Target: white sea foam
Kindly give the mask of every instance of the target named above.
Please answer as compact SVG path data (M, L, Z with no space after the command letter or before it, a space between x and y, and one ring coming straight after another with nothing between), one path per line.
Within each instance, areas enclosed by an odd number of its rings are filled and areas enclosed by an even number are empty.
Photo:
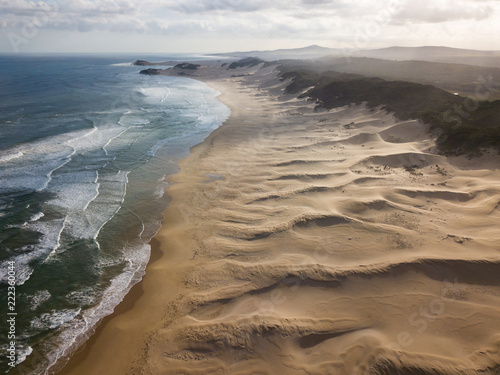
M0 156L0 163L6 162L22 157L24 154L21 152L16 152L16 153Z
M161 181L159 181L155 191L155 198L158 199L162 198L164 195L167 189L167 188L170 184L164 180L167 177L165 176L164 176Z
M16 266L16 285L22 285L30 277L33 272L33 268L29 264L34 260L38 258L38 254L27 253L29 254L22 254L12 257L7 261L0 262L0 283L7 283L8 272L9 266L9 261L14 261Z
M73 304L86 305L95 305L98 301L98 295L93 288L88 287L83 289L71 292L65 296L68 301Z
M66 320L65 329L59 335L57 340L60 344L57 348L47 353L49 363L46 370L42 374L48 374L53 366L62 358L66 358L78 348L82 343L86 341L100 321L106 316L112 313L115 307L135 284L141 280L145 272L145 268L150 254L150 246L146 244L141 245L143 246L131 248L126 251L127 257L127 266L122 274L113 279L110 286L106 289L99 304L94 307L83 311L80 319ZM46 319L38 320L33 324L53 324L62 320L56 316L50 315ZM64 314L67 318L70 314L67 310ZM75 318L79 313L73 314Z
M125 62L123 63L119 63L111 64L111 66L133 66L135 65L131 62Z
M51 184L47 187L47 191L51 192L56 194L56 198L48 202L50 205L54 205L69 211L82 211L96 196L98 187L96 181L97 171L76 171L74 172L53 175Z
M123 114L118 122L121 126L126 127L131 127L150 124L150 123L149 119L145 118L144 113L140 112L141 113L129 113Z
M31 222L35 222L39 220L43 217L45 216L43 212L39 212L31 216L30 220Z
M54 310L50 313L44 313L39 317L34 319L30 322L31 328L36 328L42 330L53 329L58 327L67 322L72 320L80 313L81 309L66 309L58 311Z
M67 229L71 236L78 238L97 239L100 231L104 226L107 223L114 217L121 207L126 194L126 188L128 181L128 172L121 171L114 175L101 175L99 185L99 194L89 203L84 211L72 211L68 216L68 222Z
M21 346L17 348L17 356L16 365L17 365L25 361L26 359L33 351L32 347L29 346L25 347Z
M8 261L14 261L16 265L16 285L23 285L30 277L34 271L32 263L36 261L43 261L51 254L55 252L60 245L60 237L64 227L64 223L65 219L58 219L46 222L41 222L25 223L24 227L29 230L41 233L42 237L39 244L26 246L18 250L21 253L13 256L7 261L0 262L0 283L7 283L7 277Z
M41 191L45 189L50 182L54 173L72 161L73 156L78 153L85 152L96 149L101 149L110 139L123 131L118 126L112 127L108 126L101 129L95 127L90 130L81 130L55 136L25 145L18 146L11 151L12 154L3 157L15 162L17 158L23 156L22 163L14 163L11 168L2 170L3 177L0 181L0 188L9 189L35 189ZM18 155L15 159L13 155Z
M28 296L25 298L29 301L30 305L30 309L33 311L37 309L40 305L50 299L51 295L49 291L47 290L39 290L33 295Z
M104 132L94 127L92 130L81 130L55 136L25 145L18 146L10 151L15 155L23 156L21 161L22 163L17 162L16 158L10 158L11 167L2 169L2 178L0 181L0 189L7 190L33 190L42 191L47 188L51 181L54 173L72 161L73 156L79 151L86 151L97 148L101 148L108 140L106 131Z
M58 219L48 221L29 223L27 226L28 229L41 233L43 235L39 245L35 245L35 251L33 251L33 256L40 260L45 261L52 255L55 254L61 245L61 235L65 228L66 218Z
M43 190L47 185L51 171L57 168L62 164L61 159L68 156L68 150L59 150L59 152L39 153L34 153L24 158L22 163L12 163L12 167L8 168L2 170L2 177L0 180L0 190L8 191L13 190Z
M119 128L117 129L112 129L114 130L113 135L110 136L107 142L103 145L102 149L103 149L106 155L108 155L107 147L109 146L111 142L112 142L117 138L126 132L129 129L125 129Z
M89 115L96 125L91 129L73 132L30 144L29 148L18 147L13 152L23 152L22 160L12 159L12 165L21 160L9 173L19 180L11 185L18 187L27 184L55 195L41 207L47 216L42 220L35 214L26 225L26 229L42 233L41 244L19 256L19 268L22 282L28 280L32 270L30 263L36 261L55 261L62 258L57 255L66 248L66 244L75 239L93 239L97 242L99 235L108 222L128 208L123 204L127 195L127 203L137 203L137 193L144 191L146 200L162 198L167 184L160 178L165 171L150 171L138 169L148 158L145 153L149 151L149 156L155 155L162 146L162 157L170 145L178 147L177 143L189 146L189 142L175 142L180 138L195 134L203 134L221 124L220 120L229 114L228 109L214 101L214 91L202 83L179 78L160 77L155 81L158 87L141 91L143 98L124 94L125 102L131 98L136 100L134 109L125 110L121 104L119 110ZM104 256L94 268L102 273L109 266L126 263L125 268L121 274L114 276L109 286L102 294L98 292L99 288L82 288L69 292L64 296L70 305L94 306L84 310L69 308L46 312L32 320L31 328L38 330L57 329L56 337L50 346L47 357L49 364L41 371L48 373L51 366L59 359L69 354L85 341L101 319L110 314L134 284L142 278L150 253L149 241L161 225L161 212L144 218L132 212L123 212L137 217L138 238L125 249L113 249L113 256ZM30 306L42 312L51 294L46 290L41 290L32 297ZM137 186L137 178L154 176L153 187ZM135 178L129 187L129 172L136 171L131 176ZM61 219L51 219L54 210ZM174 162L167 160L161 163L163 167ZM158 119L166 119L162 127ZM197 143L202 139L194 137Z
M171 90L167 87L149 87L147 88L141 88L140 87L139 92L146 96L149 99L153 100L154 102L158 102L162 103L166 101L167 99L171 94Z

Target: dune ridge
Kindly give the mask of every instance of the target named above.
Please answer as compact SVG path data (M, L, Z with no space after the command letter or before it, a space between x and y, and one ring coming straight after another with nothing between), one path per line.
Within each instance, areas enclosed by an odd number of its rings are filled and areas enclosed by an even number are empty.
M184 163L171 192L175 203L178 189L183 191L176 208L185 216L186 245L193 247L192 264L183 270L185 285L169 321L150 337L148 354L142 358L147 373L183 374L495 374L500 372L500 335L494 330L499 314L500 289L499 222L500 183L498 169L480 167L485 160L455 160L435 153L434 141L419 121L399 121L381 109L370 110L362 106L348 106L328 112L315 112L312 103L281 94L271 68L249 71L247 78L224 78L222 91L231 85L230 107L239 106L237 113ZM209 182L203 177L210 174L224 177Z
M168 192L174 198L157 239L166 259L153 264L146 273L144 298L138 300L136 310L160 319L151 324L136 346L142 349L120 364L121 374L367 374L371 375L422 374L500 374L500 333L497 326L500 313L500 184L499 157L491 153L472 160L437 155L434 140L419 121L399 121L382 109L351 106L316 112L313 103L283 93L284 83L279 81L273 67L237 68L238 78L218 67L200 67L195 76L223 92L221 99L233 109L230 119L201 144L193 148ZM170 297L148 312L148 280L156 280L156 299L168 285ZM174 282L162 284L162 277ZM131 322L126 313L120 319Z

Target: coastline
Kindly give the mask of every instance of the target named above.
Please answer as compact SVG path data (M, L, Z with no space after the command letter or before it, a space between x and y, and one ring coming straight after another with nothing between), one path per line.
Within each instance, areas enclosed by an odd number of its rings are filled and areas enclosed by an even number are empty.
M158 285L162 285L165 278L158 270L164 270L169 271L176 268L176 261L186 256L164 251L168 246L170 237L172 237L171 241L175 242L175 213L170 213L175 208L165 212L162 226L151 242L151 256L146 268L146 272L141 281L133 286L129 292L116 307L113 313L103 319L89 338L56 373L61 375L72 374L106 373L111 374L125 374L132 363L122 361L123 352L138 353L144 344L144 340L136 339L152 328L156 323L150 324L153 319L161 320L161 313L155 316L154 312L158 312L162 309L151 309L152 306L162 307L170 303L169 297L174 296L177 283L172 283L172 292L156 301L156 297L161 293L153 293L149 296L144 296L145 290L152 291ZM231 109L231 114L229 119L238 112L238 107L231 104L227 94L228 90L211 80L201 80L222 93L217 98ZM195 153L206 144L225 123L215 130L202 142L192 147L189 155ZM168 190L168 194L175 185L178 175L174 175L171 179L172 185ZM183 164L188 163L189 156L180 161L178 165L182 168ZM132 326L127 323L134 320L139 317L137 326ZM138 306L142 307L135 315L131 310ZM110 361L111 356L120 358L116 361ZM167 291L169 286L163 286L163 291ZM152 313L146 320L141 318ZM172 226L172 234L168 228ZM121 331L127 326L127 331ZM115 345L118 341L121 346ZM131 340L130 336L134 336Z
M363 107L352 107L316 114L311 103L270 95L284 85L272 77L272 70L244 69L241 78L211 68L197 77L223 93L218 99L231 108L231 117L200 144L193 147L189 156L180 162L181 172L173 177L169 193L174 199L166 211L163 225L152 243L152 255L142 281L134 286L113 314L104 319L83 349L74 355L60 374L222 373L302 373L349 373L385 365L388 372L418 367L423 371L438 366L444 374L453 369L480 369L498 362L498 339L487 333L494 322L495 302L500 294L498 277L481 273L499 266L495 243L499 238L494 229L498 212L494 198L500 191L498 169L488 169L485 160L469 162L460 159L452 162L429 151L433 144L417 121L400 123L381 110L371 111ZM450 307L426 322L435 326L417 335L405 320L443 294L446 279L456 280L442 303ZM447 320L457 320L460 311L482 327L475 335L459 322L447 327ZM477 215L490 209L490 214L473 222L452 217ZM389 310L382 308L383 303L398 309L393 326ZM468 332L467 340L461 339L453 331L462 328ZM476 304L476 319L466 311ZM439 344L429 344L444 334ZM480 354L486 344L488 356ZM386 180L398 188L383 185ZM313 355L319 364L308 361Z
M2 140L1 154L13 154L0 164L2 198L0 202L3 251L0 278L4 278L7 260L15 262L19 311L23 311L16 321L17 366L13 370L4 357L0 361L1 371L22 372L43 371L59 362L59 358L74 351L90 336L98 322L111 313L137 281L141 279L150 255L149 242L159 228L169 199L164 193L170 176L178 171L177 161L187 155L190 147L202 141L229 115L229 109L216 99L216 91L199 81L162 77L156 79L139 75L136 67L116 67L111 62L123 60L123 56L89 56L87 60L77 56L68 56L63 60L24 56L12 65L12 71L26 76L23 85L13 85L8 101L2 102L6 118L18 116L9 112L10 101L23 108L34 100L38 104L9 125ZM41 97L35 89L42 77L52 77L54 63L61 64L61 73ZM6 298L6 290L2 290L2 298ZM27 131L35 122L37 127ZM74 78L75 85L67 85ZM167 105L162 101L169 96Z

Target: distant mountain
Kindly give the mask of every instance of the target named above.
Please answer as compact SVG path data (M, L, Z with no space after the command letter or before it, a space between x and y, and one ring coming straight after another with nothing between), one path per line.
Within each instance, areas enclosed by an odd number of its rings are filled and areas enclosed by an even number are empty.
M322 74L332 72L363 75L369 77L377 77L391 81L400 80L432 85L454 93L459 93L465 96L472 96L477 95L477 89L481 93L488 96L489 101L500 99L500 68L451 63L413 60L407 60L401 61L352 56L348 59L341 57L326 57L314 60L307 60L293 59L280 61L286 67L286 71L310 71Z
M434 59L442 57L468 57L491 56L500 56L500 51L485 51L453 48L438 46L404 47L395 46L386 48L370 50L365 50L355 53L367 57L371 57L404 60L411 60Z
M451 63L458 63L470 65L494 67L500 67L500 51L484 51L435 46L409 47L401 47L397 46L379 49L348 51L348 56L345 49L328 48L316 45L312 45L307 47L292 49L282 49L266 51L254 51L215 54L218 56L223 56L239 58L248 57L257 57L267 61L290 59L315 59L329 56L336 57L367 57L387 60L408 61L412 60Z
M287 59L313 59L328 56L341 56L343 52L341 49L336 49L328 48L316 45L312 45L307 47L292 49L283 49L264 51L259 51L237 52L215 54L215 55L241 58L244 57L257 57L267 61Z
M352 56L363 57L368 57L381 59L402 61L415 60L436 62L457 63L482 66L500 67L500 51L486 51L452 48L448 47L436 46L408 47L400 47L397 46L393 47L379 49L356 51Z

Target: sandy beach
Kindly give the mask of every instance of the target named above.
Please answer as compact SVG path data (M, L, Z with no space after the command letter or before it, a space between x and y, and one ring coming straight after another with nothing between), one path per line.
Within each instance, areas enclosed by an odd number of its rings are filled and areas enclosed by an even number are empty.
M136 285L112 315L105 319L83 349L74 355L60 374L481 374L500 374L500 226L500 157L491 152L473 159L440 156L425 125L417 121L399 121L383 110L354 105L327 111L314 111L315 103L281 93L287 82L280 82L274 66L229 70L215 66L202 67L192 74L221 92L220 100L231 108L231 117L180 163L181 171L168 191L173 200L166 211L163 226L153 242L152 257L142 282Z

